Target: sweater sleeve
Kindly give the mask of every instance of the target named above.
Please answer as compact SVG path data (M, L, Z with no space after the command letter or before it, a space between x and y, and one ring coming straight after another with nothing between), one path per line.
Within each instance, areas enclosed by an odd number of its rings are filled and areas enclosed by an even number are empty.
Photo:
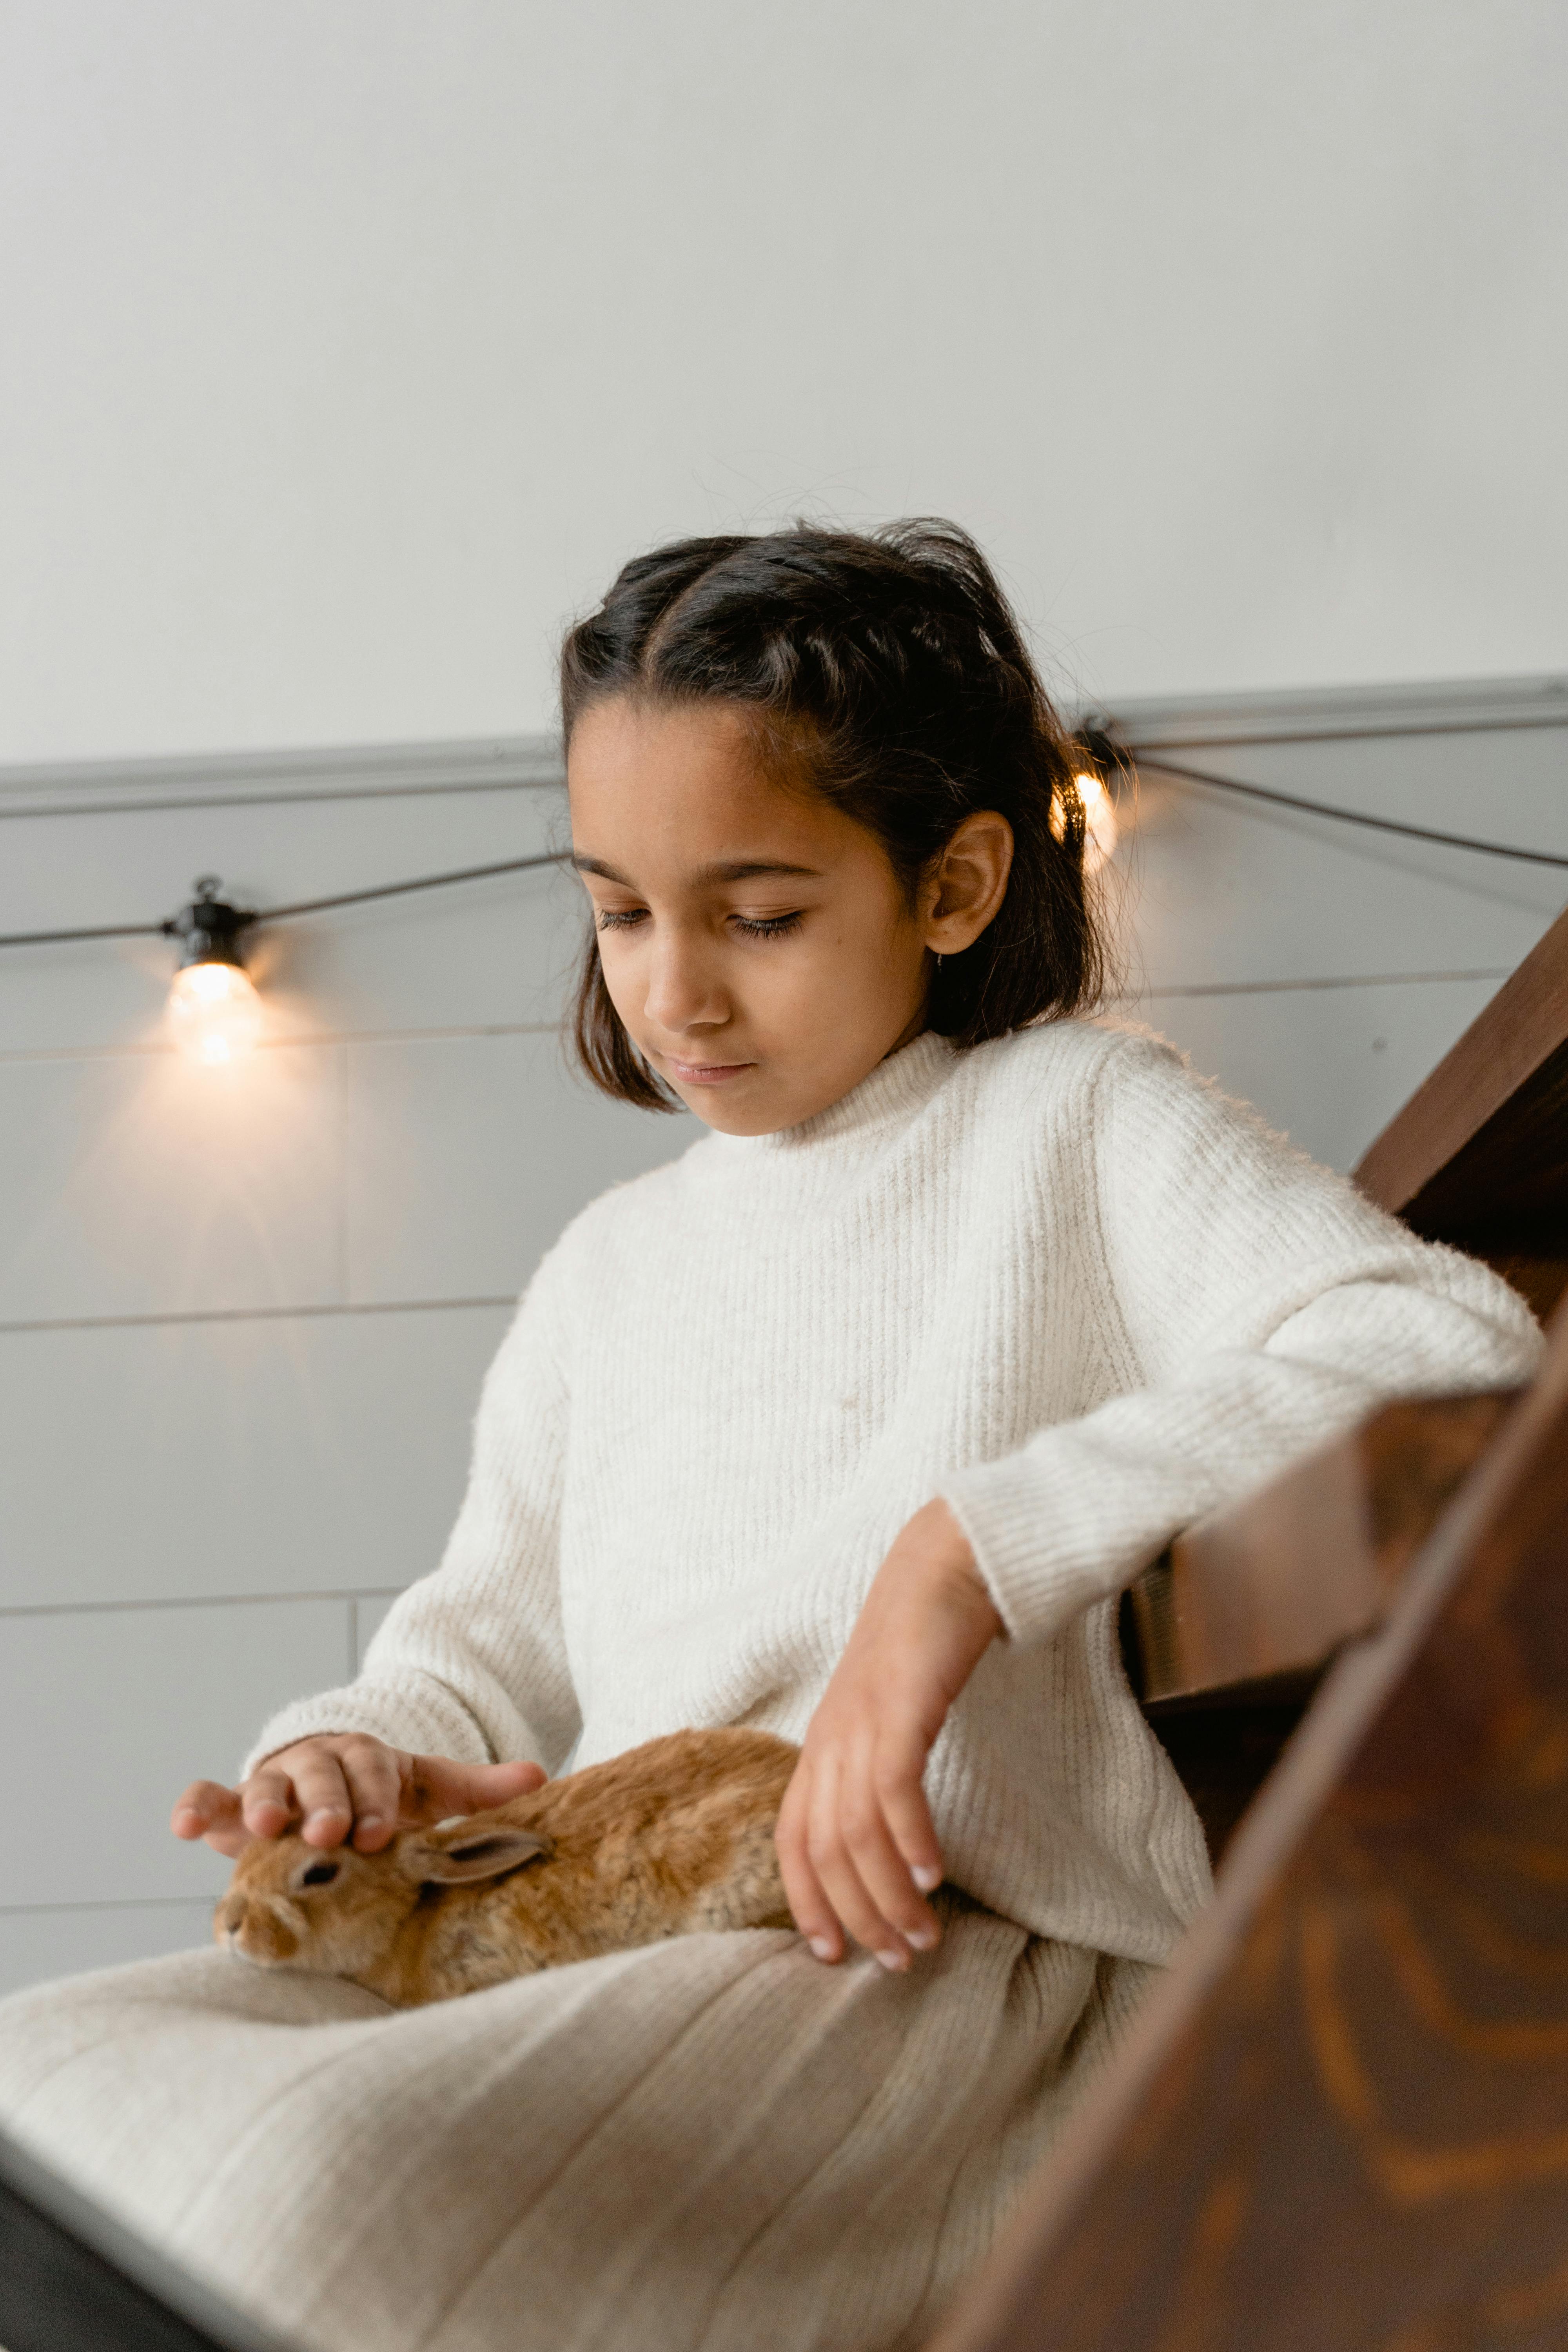
M1248 1111L1192 1076L1173 1050L1149 1037L1120 1037L1100 1069L1092 1112L1107 1354L1129 1367L1128 1389L1079 1419L1043 1430L1014 1455L952 1474L940 1489L962 1524L1008 1633L1023 1643L1048 1640L1086 1607L1121 1590L1186 1525L1238 1497L1394 1396L1485 1391L1525 1381L1538 1363L1542 1336L1526 1305L1489 1269L1451 1249L1422 1243L1338 1175L1310 1161Z
M287 1706L268 1723L241 1770L304 1737L354 1731L374 1734L395 1747L473 1763L529 1758L555 1771L577 1737L579 1713L564 1647L558 1576L558 1541L568 1410L563 1318L558 1296L559 1262L554 1254L540 1267L483 1384L467 1494L440 1566L401 1595L376 1633L354 1683Z

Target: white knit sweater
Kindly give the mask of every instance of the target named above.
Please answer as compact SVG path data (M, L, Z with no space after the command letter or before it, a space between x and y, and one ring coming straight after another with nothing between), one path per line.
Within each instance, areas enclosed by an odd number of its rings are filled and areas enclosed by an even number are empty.
M926 1780L951 1880L1035 1931L1133 1958L1163 1959L1209 1884L1197 1819L1131 1696L1119 1661L1114 1597L1182 1526L1247 1490L1391 1394L1503 1386L1531 1374L1540 1336L1524 1305L1479 1264L1417 1241L1140 1034L1075 1021L1037 1027L963 1053L928 1032L814 1120L758 1139L707 1135L669 1165L610 1191L580 1214L539 1267L483 1389L469 1489L442 1565L394 1605L354 1685L292 1706L268 1724L256 1757L312 1732L356 1729L453 1758L594 1761L675 1727L745 1722L801 1737L894 1535L934 1493L956 1510L1011 1636L984 1656L933 1750Z

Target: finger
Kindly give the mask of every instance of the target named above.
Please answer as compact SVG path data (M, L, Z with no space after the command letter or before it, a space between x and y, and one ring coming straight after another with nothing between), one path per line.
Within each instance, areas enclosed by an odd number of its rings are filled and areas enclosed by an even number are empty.
M176 1836L186 1841L203 1838L218 1852L232 1859L250 1840L243 1822L238 1792L208 1780L191 1784L173 1811L170 1826Z
M942 1885L944 1874L943 1860L923 1788L923 1772L927 1750L922 1740L913 1740L879 1754L873 1777L884 1822L916 1887L926 1895Z
M270 1761L258 1768L243 1785L239 1792L244 1826L253 1835L273 1839L285 1833L296 1813L294 1787L289 1773L275 1762Z
M775 1829L775 1844L786 1898L797 1927L817 1960L835 1964L844 1957L844 1934L812 1865L806 1842L809 1782L808 1769L803 1764L797 1767Z
M173 1809L170 1826L176 1836L191 1841L205 1835L208 1828L229 1816L238 1818L239 1801L237 1792L224 1786L205 1780L191 1783Z
M322 1745L312 1743L299 1749L291 1768L296 1801L302 1818L300 1832L307 1843L326 1848L341 1844L353 1827L353 1811L347 1780L336 1753Z
M839 1921L853 1939L892 1972L905 1970L910 1964L910 1950L883 1917L863 1886L846 1845L837 1838L813 1845L811 1860L823 1891Z
M542 1785L547 1776L539 1765L523 1761L490 1766L471 1766L443 1758L421 1755L411 1758L410 1783L405 1798L405 1811L416 1821L434 1820L484 1810Z
M839 1822L844 1840L859 1881L882 1920L907 1944L917 1950L934 1948L941 1933L935 1916L914 1885L910 1868L893 1838L884 1814L873 1761L868 1756L857 1759L840 1783Z
M357 1851L371 1853L386 1846L395 1832L400 1809L401 1779L398 1755L380 1739L368 1738L345 1739L339 1755L353 1815L353 1843Z
M909 1948L869 1896L847 1843L843 1817L844 1794L837 1761L824 1760L816 1775L808 1842L809 1859L820 1885L838 1920L853 1937L890 1970L907 1969L910 1958Z
M472 1800L471 1810L481 1810L507 1802L513 1797L530 1793L545 1784L548 1777L542 1767L532 1761L518 1759L469 1769L468 1778Z
M227 1859L234 1860L255 1841L238 1819L229 1827L216 1827L205 1833L205 1842L213 1851Z

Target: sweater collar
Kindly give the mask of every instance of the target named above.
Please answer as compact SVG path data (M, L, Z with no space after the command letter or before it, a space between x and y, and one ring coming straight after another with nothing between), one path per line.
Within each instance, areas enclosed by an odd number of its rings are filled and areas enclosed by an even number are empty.
M929 1030L879 1063L855 1088L821 1112L794 1126L763 1135L736 1137L711 1130L710 1139L729 1152L763 1156L795 1154L824 1144L851 1142L858 1146L874 1141L905 1125L933 1095L952 1067L958 1051L942 1035Z

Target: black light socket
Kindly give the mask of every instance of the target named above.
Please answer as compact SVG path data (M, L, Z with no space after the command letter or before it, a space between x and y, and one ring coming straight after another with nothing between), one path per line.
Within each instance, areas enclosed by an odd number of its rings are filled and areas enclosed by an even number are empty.
M254 911L240 908L216 896L221 885L216 875L196 878L193 901L162 927L167 934L182 941L181 968L201 962L225 963L244 970L244 958L238 944L241 934L258 919Z

